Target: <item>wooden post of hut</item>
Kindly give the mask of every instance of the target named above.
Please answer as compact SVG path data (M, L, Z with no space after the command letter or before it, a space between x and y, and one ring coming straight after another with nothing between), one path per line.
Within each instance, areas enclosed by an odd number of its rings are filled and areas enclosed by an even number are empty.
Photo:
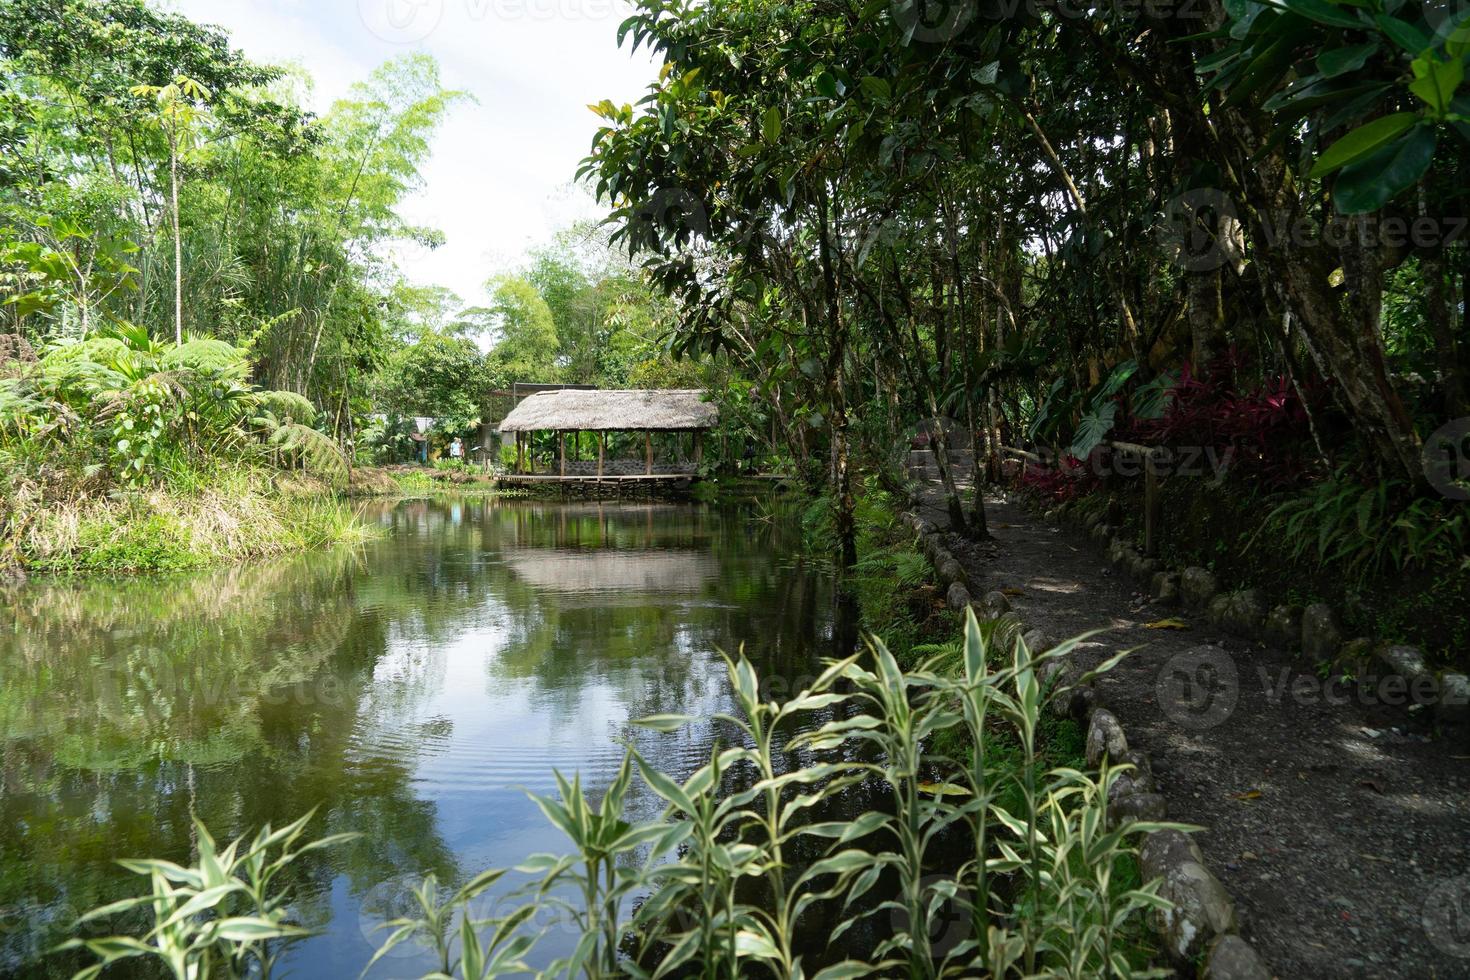
M651 476L653 472L653 453L651 441L651 432L645 429L645 449L646 465L645 474Z
M606 432L601 430L598 434L599 440L597 476L599 483L602 479L604 474L604 464L606 441Z
M694 444L693 457L695 471L697 472L702 462L703 446L703 432L696 430L693 435Z
M560 463L560 474L563 479L566 475L566 466L567 462L566 455L566 435L564 431L558 433L559 437Z

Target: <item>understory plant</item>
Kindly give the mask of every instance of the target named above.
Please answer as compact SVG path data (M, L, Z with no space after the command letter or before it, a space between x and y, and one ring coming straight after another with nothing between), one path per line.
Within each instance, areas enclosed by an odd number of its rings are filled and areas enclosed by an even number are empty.
M79 925L120 916L151 913L152 926L140 934L69 940L60 949L83 948L98 956L98 962L76 973L75 980L89 980L117 961L142 957L157 960L175 980L255 978L269 979L284 947L313 933L291 919L290 891L278 881L288 867L305 854L353 839L357 834L337 834L302 844L301 837L314 814L310 813L277 830L267 824L252 838L243 836L221 849L201 822L196 819L197 858L190 867L159 859L121 860L123 867L149 880L150 893L101 906L81 918Z
M1044 652L992 644L973 614L967 612L961 662L904 671L880 639L861 654L830 663L808 688L785 702L765 700L756 671L743 655L727 659L734 710L714 720L731 744L714 746L707 762L683 779L661 771L631 747L613 781L595 802L579 780L558 776L559 796L535 801L573 846L567 853L534 855L515 870L526 882L496 902L497 917L477 919L476 909L504 872L488 871L449 895L430 879L416 892L416 913L386 924L392 931L378 955L412 940L434 958L434 977L486 978L526 972L538 961L540 977L733 978L758 975L792 978L1007 976L1123 977L1152 975L1138 941L1142 913L1169 908L1154 884L1128 885L1139 835L1171 825L1115 820L1108 811L1108 789L1123 767L1041 769L1037 741L1053 692L1042 679L1046 664L1072 653L1081 637ZM550 925L532 926L532 909L554 906L573 941L549 963L535 949ZM656 819L632 822L624 808L636 778L665 804ZM674 734L694 719L672 714L639 719L637 726ZM997 737L1016 744L1019 752L992 753ZM849 803L855 794L870 802L854 817ZM938 753L937 742L963 745L962 752ZM937 737L957 730L964 739Z
M1357 479L1346 466L1310 488L1283 496L1262 524L1250 545L1268 540L1294 562L1313 562L1319 567L1341 569L1348 577L1360 582L1378 575L1434 565L1454 567L1465 562L1470 546L1470 509L1456 500L1410 497L1399 484L1386 481Z
M346 459L331 439L313 426L320 413L310 401L295 392L260 390L247 381L251 368L248 350L211 338L191 338L180 343L155 340L141 327L115 323L81 340L52 343L27 359L14 358L0 364L0 453L11 467L34 471L41 482L56 482L60 474L93 490L134 489L173 484L222 466L255 465L312 469L335 481L346 477Z

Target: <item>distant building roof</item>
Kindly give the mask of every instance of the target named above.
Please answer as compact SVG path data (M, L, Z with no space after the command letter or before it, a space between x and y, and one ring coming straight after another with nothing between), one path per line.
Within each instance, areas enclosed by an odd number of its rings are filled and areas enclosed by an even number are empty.
M558 390L533 394L525 398L500 424L500 432L649 430L682 431L710 429L716 424L718 413L715 405L704 400L705 392L698 390Z

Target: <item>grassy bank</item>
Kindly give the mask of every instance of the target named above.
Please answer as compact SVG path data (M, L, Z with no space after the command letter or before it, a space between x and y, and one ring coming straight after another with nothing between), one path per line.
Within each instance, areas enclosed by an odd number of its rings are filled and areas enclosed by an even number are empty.
M220 477L199 487L170 487L50 500L33 486L13 489L7 500L8 517L0 550L29 571L129 573L189 570L286 554L338 544L360 543L370 537L371 529L356 519L353 508L328 486L312 479L289 478L248 471Z
M133 325L115 323L81 340L55 340L36 349L12 344L12 357L0 360L0 569L57 572L151 572L198 568L363 539L368 532L338 495L356 488L348 458L326 430L326 416L299 392L262 390L249 382L253 369L249 351L212 338L186 338L181 344L160 339Z

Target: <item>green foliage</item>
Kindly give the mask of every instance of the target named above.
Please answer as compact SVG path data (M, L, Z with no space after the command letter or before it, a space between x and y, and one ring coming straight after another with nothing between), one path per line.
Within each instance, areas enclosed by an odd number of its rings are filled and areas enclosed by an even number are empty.
M558 376L556 361L560 343L550 307L531 283L518 278L504 277L493 284L492 303L486 312L496 332L497 341L490 355L490 372L498 387L508 387L517 381L554 382Z
M153 341L141 328L122 325L77 342L60 342L44 348L38 361L5 381L6 396L0 402L0 450L23 468L70 468L75 475L102 476L135 488L176 481L213 466L293 461L337 480L345 476L345 458L330 438L308 426L319 415L309 401L292 393L258 391L244 381L251 366L244 351L217 339L190 339L181 345Z
M1344 466L1328 478L1299 493L1287 495L1268 515L1251 542L1252 548L1267 544L1293 561L1314 561L1318 567L1337 570L1357 581L1429 566L1465 567L1470 549L1470 511L1459 501L1407 497L1402 486L1382 481L1365 483Z
M51 499L43 509L29 502L20 512L20 520L0 529L7 536L4 544L33 568L50 572L137 573L197 569L259 557L276 556L366 540L371 531L358 521L351 506L310 487L297 491L273 488L259 473L210 472L205 479L176 488L123 495L95 495L78 499Z
M278 881L290 865L307 853L350 840L356 834L337 834L307 843L299 842L312 813L284 827L275 830L268 824L253 837L243 836L220 849L202 823L195 819L198 857L190 867L159 859L132 859L119 861L128 870L149 880L150 894L118 901L91 911L79 921L83 923L109 920L136 912L151 912L153 926L141 934L72 940L60 948L87 948L100 962L77 973L76 980L89 980L117 961L143 957L156 960L176 980L242 980L247 977L269 979L283 948L312 934L290 920L289 894Z
M389 260L387 245L409 239L432 247L443 235L405 222L397 208L421 183L419 169L429 152L429 136L462 95L443 88L433 59L417 54L386 63L319 118L307 109L309 81L247 59L220 30L156 8L147 0L57 0L23 10L10 3L0 7L0 93L7 110L0 147L0 331L36 340L85 337L110 324L133 322L161 337L190 332L250 349L255 379L265 387L293 391L334 408L330 421L344 433L353 428L351 415L371 410L364 398L368 380L388 352L399 273Z
M1332 192L1337 210L1345 214L1374 213L1424 180L1437 159L1453 167L1463 159L1463 142L1470 134L1465 125L1465 57L1470 51L1470 22L1461 10L1430 3L1407 3L1378 13L1303 0L1293 0L1275 8L1242 4L1228 10L1228 20L1213 36L1222 42L1217 53L1200 63L1199 70L1213 75L1211 84L1228 94L1227 103L1238 104L1249 98L1261 99L1276 128L1268 142L1278 142L1307 122L1311 136L1310 178L1334 177ZM1459 138L1441 141L1452 132Z
M447 433L466 433L478 425L493 377L485 359L472 340L430 331L412 345L400 349L392 355L380 378L378 400L385 409L394 414L435 418L439 429Z
M378 957L411 940L432 949L439 976L481 978L522 971L541 934L530 927L533 911L550 907L578 939L543 975L599 977L684 975L734 979L762 971L778 976L806 975L797 949L803 915L821 905L838 913L826 953L832 964L809 975L829 979L868 976L1150 976L1129 959L1143 913L1168 908L1154 884L1135 880L1138 835L1167 825L1110 820L1106 792L1122 770L1105 766L1096 776L1066 766L1043 771L1038 750L1049 698L1036 674L1052 658L1067 655L1079 640L1038 656L1019 644L1009 651L989 649L977 621L968 616L958 673L904 672L880 640L866 654L828 663L811 686L784 703L762 699L760 677L744 657L726 659L737 710L717 719L735 733L734 747L713 749L707 763L680 782L630 748L617 775L595 802L578 780L558 776L558 797L533 797L549 822L567 836L568 853L531 855L515 870L531 881L496 904L505 914L479 921L471 909L504 874L492 869L447 894L431 876L414 893L414 911L392 922ZM873 787L884 803L850 819L829 819L836 800L861 783ZM934 923L959 919L970 927L963 941L937 949L929 941ZM634 791L663 801L663 813L637 822L626 811ZM656 732L675 733L692 719L663 714L634 722ZM967 844L939 876L940 831ZM232 936L209 916L187 922L209 941ZM852 947L858 925L875 932L874 943ZM944 740L963 750L940 756L929 747ZM171 881L188 873L149 863ZM126 937L99 952L136 948ZM1003 752L991 748L1002 735L1011 745Z
M380 959L405 942L412 941L432 949L438 965L438 976L450 977L461 976L468 980L485 980L504 975L530 973L530 968L522 958L534 946L535 938L516 932L536 911L536 905L524 905L502 919L475 919L469 912L470 905L503 876L504 871L492 870L480 874L458 889L447 893L441 888L436 875L428 874L412 893L416 907L414 915L391 920L383 926L393 931L376 951L364 974Z

